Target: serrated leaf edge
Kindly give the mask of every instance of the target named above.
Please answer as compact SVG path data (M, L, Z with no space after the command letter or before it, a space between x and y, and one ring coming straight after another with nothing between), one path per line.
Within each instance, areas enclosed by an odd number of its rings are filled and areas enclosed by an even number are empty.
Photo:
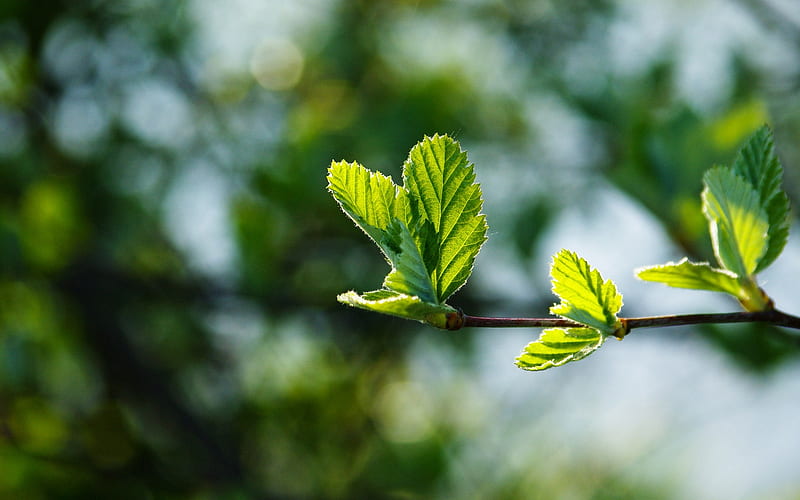
M677 262L669 261L663 264L639 267L633 271L637 278L643 281L663 284L675 288L700 290L727 293L738 297L739 277L733 272L726 269L714 267L709 262L694 262L689 260L687 256ZM668 268L677 269L687 264L693 267L703 267L714 273L729 277L737 283L737 291L731 290L727 290L721 287L685 287L674 285L663 280L646 278L642 276L643 272L662 270ZM698 279L698 282L703 281ZM676 275L681 273L675 273Z
M602 346L608 335L594 328L584 327L586 328L551 328L543 330L537 340L526 345L522 352L515 360L515 365L522 369L530 371L539 371L554 367L561 366L570 362L581 360L594 352ZM598 336L597 340L592 343L581 342L577 336L575 344L584 344L584 347L573 351L565 348L559 343L545 340L550 335L559 332L563 332L563 336L570 337L581 331L592 332ZM544 346L555 351L563 349L562 353L564 356L557 359L551 359L535 354L529 351L535 346ZM540 363L532 364L524 361L525 356L531 356L545 360Z
M551 313L577 322L598 330L606 334L613 334L620 329L621 324L617 316L623 305L623 298L612 280L603 278L601 273L575 252L563 249L554 255L551 265L551 273L552 292L562 301L550 307ZM568 264L573 263L578 267L574 270L586 281L581 281L572 276L564 275L578 288L572 288L576 295L584 295L577 290L588 292L586 296L596 299L596 304L604 317L604 321L600 322L591 312L580 308L569 299L563 296L564 289L558 290L567 285L567 281L557 277L555 273L562 274L559 264L564 258L569 259ZM610 302L618 302L618 307L617 305Z
M759 194L753 185L746 179L738 174L731 167L713 166L703 175L702 210L709 223L709 230L715 255L720 265L741 277L752 276L757 268L759 262L767 251L769 224L769 218L761 204ZM742 255L743 236L734 225L735 219L733 212L734 207L747 213L752 210L758 213L753 214L751 224L761 222L766 225L763 234L765 241L757 255ZM753 207L744 206L734 202L733 194L748 197ZM741 188L741 192L731 193L722 185L723 181L738 184L734 187ZM718 213L714 205L718 206L722 213ZM743 229L753 231L750 226ZM729 244L734 246L728 249ZM726 253L732 254L726 257Z

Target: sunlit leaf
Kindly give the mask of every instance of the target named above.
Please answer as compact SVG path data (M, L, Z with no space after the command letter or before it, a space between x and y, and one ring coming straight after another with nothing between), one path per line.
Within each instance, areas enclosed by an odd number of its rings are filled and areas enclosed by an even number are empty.
M753 134L739 152L733 163L732 168L735 173L750 183L757 191L762 202L766 202L782 192L781 185L783 170L779 160L775 154L772 134L768 126L763 126Z
M782 251L788 238L789 226L789 200L781 187L783 168L775 152L771 130L766 125L755 132L738 154L732 166L733 171L751 184L758 194L761 208L766 212L769 224L767 244L767 249L759 261L755 272L759 272L764 269L774 261Z
M432 223L434 243L425 254L427 267L432 273L438 300L443 302L466 282L472 271L474 261L486 237L487 225L485 216L481 214L482 198L480 186L476 183L473 165L468 162L466 153L462 151L458 142L447 136L434 135L423 140L412 149L404 165L403 177L405 187L408 191L412 214L412 222L426 220Z
M440 328L446 328L448 314L455 314L456 310L444 304L434 304L424 301L418 297L389 290L377 290L359 295L358 293L351 291L341 294L337 298L339 302L355 307L381 313L424 322Z
M564 249L554 256L551 272L553 292L561 299L561 303L550 307L551 313L564 317L599 330L604 333L613 334L619 327L619 322L616 316L622 306L622 296L618 293L614 284L611 280L604 280L598 271L590 267L586 261L573 252Z
M392 179L378 172L372 172L356 162L350 163L342 161L332 163L328 171L328 189L344 211L385 253L389 257L384 246L389 226L395 218L407 223L407 196L404 189L394 184Z
M769 226L767 215L760 205L759 195L748 182L725 167L712 167L704 176L705 189L702 194L703 211L709 222L712 242L715 254L720 264L740 277L753 275L759 261L766 251Z
M391 179L379 173L374 173L357 163L333 162L329 170L328 188L347 215L376 242L393 268L383 282L385 288L405 295L418 296L423 302L438 303L430 273L426 267L422 254L426 245L424 235L419 230L421 238L412 235L407 224L409 215L407 191L403 188L396 186Z
M333 162L328 172L328 188L343 210L381 249L392 267L382 284L386 293L372 292L361 296L351 293L340 296L340 300L351 305L414 319L423 319L418 314L427 314L425 307L437 307L466 282L471 273L475 258L486 238L487 225L484 215L480 213L482 202L480 186L475 182L474 170L457 142L445 135L425 138L412 149L403 170L404 187L396 186L390 178L370 171L357 163Z
M741 288L736 275L729 271L714 268L707 263L694 263L685 258L677 263L671 262L661 265L647 267L639 269L636 273L637 277L645 281L658 282L672 287L723 292L738 296Z
M430 303L437 303L436 295L430 275L427 269L417 242L405 224L395 219L388 229L385 243L393 268L384 281L383 286L387 289L418 297L423 301Z
M790 204L786 193L782 191L774 197L773 197L765 208L769 220L768 241L767 250L759 261L758 265L755 272L758 273L766 268L780 255L784 248L788 239L790 227Z
M607 336L594 328L553 328L544 330L536 341L532 342L526 346L521 354L516 358L515 363L520 368L533 371L542 370L585 358L600 347Z
M641 279L660 282L676 287L701 289L726 292L737 297L747 311L758 311L773 307L772 301L758 285L755 275L773 262L782 251L787 241L789 228L789 201L781 186L783 169L775 153L771 131L765 126L755 132L740 151L731 168L713 167L704 176L705 189L702 194L703 212L708 222L714 251L721 269L714 268L707 264L693 264L684 259L680 262L642 269L638 274Z

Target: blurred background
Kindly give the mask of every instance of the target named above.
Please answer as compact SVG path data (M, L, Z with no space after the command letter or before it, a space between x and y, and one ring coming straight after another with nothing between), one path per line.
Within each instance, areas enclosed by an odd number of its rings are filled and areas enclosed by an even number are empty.
M0 1L0 498L161 498L736 499L800 499L800 352L797 333L761 325L641 330L576 364L538 374L519 371L512 360L540 331L499 329L447 332L338 305L336 293L377 289L388 268L370 241L342 214L324 187L330 160L347 159L393 176L397 182L407 151L426 134L449 133L462 142L482 184L490 234L469 284L449 301L471 314L543 316L553 302L548 279L550 256L564 246L578 252L616 283L625 297L624 316L738 310L726 297L636 282L634 268L686 257L713 258L699 200L702 173L714 163L729 164L748 135L763 123L771 124L786 173L784 185L797 206L800 176L800 11L795 0L568 0L344 0L4 1ZM761 278L780 309L799 314L800 239L796 227L785 252Z

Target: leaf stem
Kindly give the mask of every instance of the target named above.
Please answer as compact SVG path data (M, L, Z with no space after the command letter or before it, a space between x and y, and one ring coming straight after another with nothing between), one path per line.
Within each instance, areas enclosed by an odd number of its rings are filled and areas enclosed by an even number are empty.
M635 328L679 326L702 324L711 324L761 322L794 329L800 330L800 317L787 314L775 309L765 310L766 311L748 312L695 314L655 316L647 317L619 318L628 331ZM497 328L518 327L582 327L585 326L567 319L555 318L516 318L486 317L463 315L463 321L460 327L493 327Z

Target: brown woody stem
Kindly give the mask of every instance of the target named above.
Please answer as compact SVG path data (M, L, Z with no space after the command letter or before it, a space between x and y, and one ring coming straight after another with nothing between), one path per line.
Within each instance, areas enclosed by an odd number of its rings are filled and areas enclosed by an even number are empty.
M761 322L794 329L800 329L800 317L793 316L774 309L764 311L727 313L673 315L631 318L620 318L627 330L636 328L678 326L715 323L717 324L732 323ZM495 327L499 328L516 327L582 327L583 325L566 319L556 318L512 318L486 317L463 315L459 328L468 327Z

